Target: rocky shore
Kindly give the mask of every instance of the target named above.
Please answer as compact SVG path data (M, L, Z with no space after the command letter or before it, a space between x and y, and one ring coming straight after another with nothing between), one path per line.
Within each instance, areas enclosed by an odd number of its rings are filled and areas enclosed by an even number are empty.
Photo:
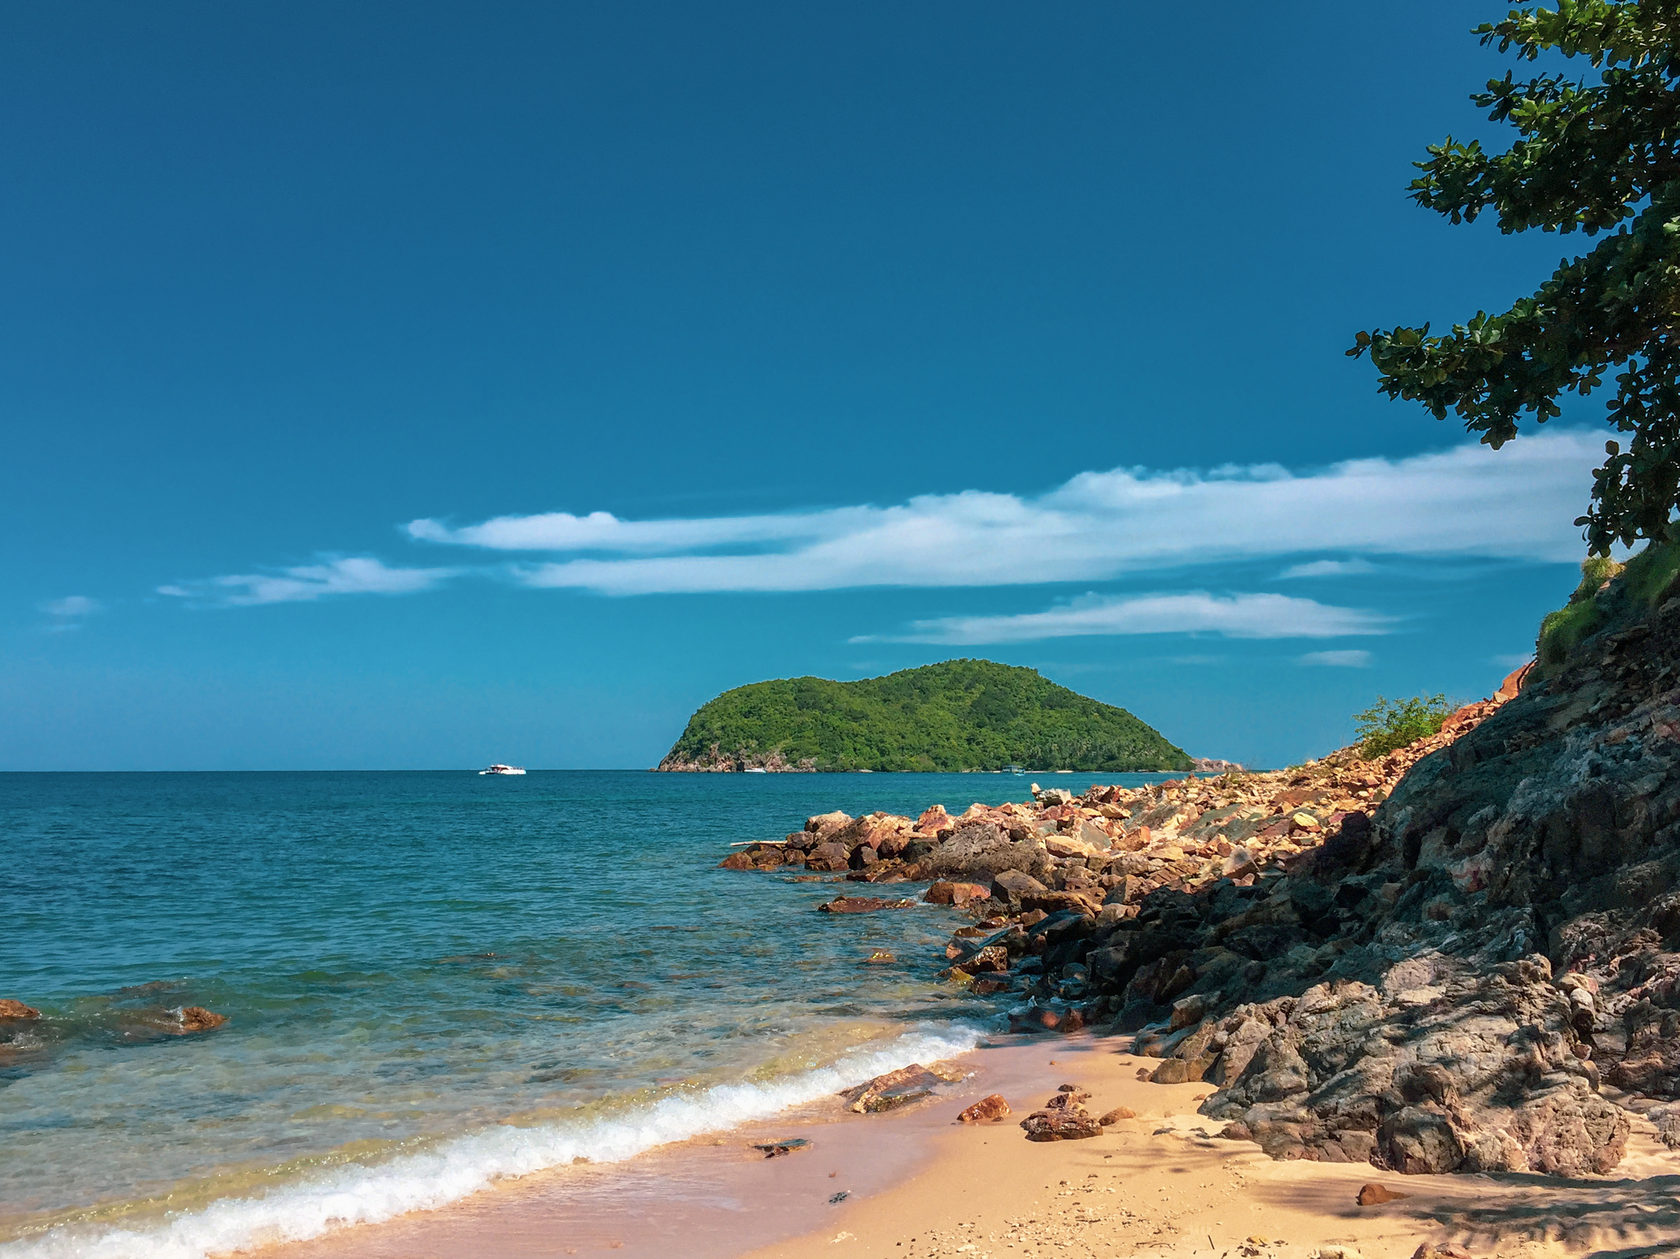
M1158 1083L1206 1082L1202 1111L1231 1139L1257 1142L1272 1157L1370 1163L1401 1173L1527 1171L1569 1175L1609 1172L1624 1156L1632 1112L1648 1117L1668 1144L1680 1140L1680 692L1680 598L1592 638L1546 678L1521 670L1492 698L1457 711L1439 734L1370 762L1352 748L1286 771L1178 779L1137 789L1035 790L1033 801L950 813L936 805L918 816L822 814L783 841L751 845L723 862L740 870L803 869L870 884L926 883L925 900L958 906L973 920L953 936L941 969L948 980L1006 1000L1018 1029L1123 1031Z

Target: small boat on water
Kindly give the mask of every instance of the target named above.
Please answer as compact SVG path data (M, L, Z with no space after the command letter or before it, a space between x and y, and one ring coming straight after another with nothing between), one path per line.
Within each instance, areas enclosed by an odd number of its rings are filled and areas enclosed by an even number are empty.
M499 763L495 763L479 771L479 776L490 775L498 775L502 776L513 775L525 775L527 771L523 768Z

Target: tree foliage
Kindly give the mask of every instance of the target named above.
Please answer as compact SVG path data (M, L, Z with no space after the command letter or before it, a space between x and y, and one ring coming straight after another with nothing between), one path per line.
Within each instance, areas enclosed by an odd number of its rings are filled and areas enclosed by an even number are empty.
M1516 436L1523 416L1542 423L1560 414L1559 398L1570 391L1585 397L1616 372L1607 418L1626 437L1608 442L1587 513L1577 520L1593 553L1606 553L1613 544L1668 538L1680 494L1680 352L1674 329L1680 310L1680 12L1673 0L1558 0L1555 10L1528 5L1475 29L1482 41L1527 63L1581 61L1595 73L1575 76L1549 70L1519 79L1510 70L1470 98L1493 119L1516 130L1511 146L1498 154L1451 137L1430 148L1411 187L1415 201L1459 224L1490 211L1506 234L1534 229L1602 237L1591 251L1563 262L1537 290L1501 314L1478 313L1446 334L1432 335L1428 324L1359 333L1350 355L1369 353L1388 396L1421 402L1438 420L1453 411L1493 449Z
M1439 731L1453 707L1443 693L1430 696L1418 696L1392 701L1379 696L1371 707L1355 715L1361 754L1368 759L1374 759Z
M1188 769L1189 757L1136 716L1051 683L1034 670L979 660L954 660L849 683L809 677L760 682L725 692L696 711L666 760L683 763L730 759L755 765L776 754L792 765L808 760L818 770L931 771L994 770L1013 763L1032 768L1125 772Z

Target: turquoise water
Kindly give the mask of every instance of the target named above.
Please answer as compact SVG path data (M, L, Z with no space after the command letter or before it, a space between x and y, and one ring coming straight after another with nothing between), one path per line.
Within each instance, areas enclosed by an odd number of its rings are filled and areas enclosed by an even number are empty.
M589 1158L599 1162L795 1105L902 1062L962 1049L996 1010L932 980L955 912L929 907L863 917L813 913L835 886L716 869L732 841L777 837L829 808L904 812L1024 798L1025 778L988 775L664 775L626 771L482 777L470 773L0 774L0 994L38 1006L46 1017L0 1058L0 1256L194 1255L451 1201L496 1178ZM201 1004L231 1017L226 1028L188 1037L167 1034L172 1009ZM895 952L897 965L859 965L875 947ZM1064 774L1049 781L1078 790L1096 778Z

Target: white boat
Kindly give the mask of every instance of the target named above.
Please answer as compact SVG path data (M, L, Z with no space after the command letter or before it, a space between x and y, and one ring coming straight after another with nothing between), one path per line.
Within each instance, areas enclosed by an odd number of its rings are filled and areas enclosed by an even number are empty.
M525 775L527 771L523 768L499 763L495 763L479 771L479 776L488 775Z

